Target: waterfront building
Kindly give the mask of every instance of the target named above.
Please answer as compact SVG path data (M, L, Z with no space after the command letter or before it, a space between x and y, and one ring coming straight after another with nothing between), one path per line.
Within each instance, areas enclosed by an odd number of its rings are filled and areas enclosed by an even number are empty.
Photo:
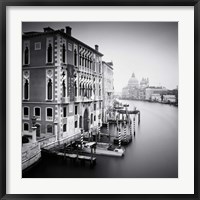
M23 33L22 40L22 127L22 131L27 132L31 130L33 116L37 117L36 124L37 140L46 137L54 135L58 141L71 138L80 134L82 128L86 132L101 126L102 120L102 58L103 54L99 52L98 45L93 48L71 36L71 27L66 27L66 29L56 30L48 27L42 32L34 32L34 31Z
M104 62L103 60L102 64L103 78L103 110L102 115L103 113L102 119L103 117L103 122L106 122L107 120L107 119L109 108L111 108L113 104L114 93L114 89L113 68L113 63L111 62Z
M176 96L175 95L171 95L167 94L168 95L163 95L163 102L166 103L175 103L176 101Z
M160 94L157 93L153 94L155 93L151 94L151 101L161 102L162 100L162 98Z
M162 97L165 93L166 95L168 91L165 87L156 87L152 86L150 87L149 87L145 89L146 94L145 97L146 95L146 100L150 100L151 102L152 98L152 95L157 94L158 94ZM161 99L162 101L162 98Z

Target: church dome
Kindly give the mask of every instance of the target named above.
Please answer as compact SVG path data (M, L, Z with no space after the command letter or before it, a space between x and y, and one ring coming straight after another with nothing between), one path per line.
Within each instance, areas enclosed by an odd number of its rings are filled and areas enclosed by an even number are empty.
M134 73L132 73L132 75L128 82L128 86L131 87L138 87L139 85L139 83L137 79L136 78Z

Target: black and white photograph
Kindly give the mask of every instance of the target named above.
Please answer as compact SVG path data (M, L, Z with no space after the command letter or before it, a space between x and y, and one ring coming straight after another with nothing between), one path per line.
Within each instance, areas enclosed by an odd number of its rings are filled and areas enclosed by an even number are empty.
M22 134L21 159L21 166L22 178L179 178L178 163L178 114L179 104L178 27L178 22L151 22L121 21L91 22L87 21L43 22L28 22L22 22L22 49L21 112L21 130Z

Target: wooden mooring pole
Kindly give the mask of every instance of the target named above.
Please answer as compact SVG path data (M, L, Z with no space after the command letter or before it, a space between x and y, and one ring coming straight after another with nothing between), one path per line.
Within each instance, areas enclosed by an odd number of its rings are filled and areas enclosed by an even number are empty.
M135 117L134 115L133 122L134 134L135 137Z

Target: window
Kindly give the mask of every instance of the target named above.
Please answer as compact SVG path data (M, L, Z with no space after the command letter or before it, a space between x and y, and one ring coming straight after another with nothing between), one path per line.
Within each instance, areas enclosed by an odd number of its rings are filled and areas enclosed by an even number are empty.
M74 49L74 65L77 66L77 51L78 50Z
M52 63L52 45L50 44L48 45L47 54L47 61L48 63Z
M101 109L101 102L99 102L99 109Z
M37 118L38 119L40 120L41 118L41 108L39 107L35 107L34 110L34 114Z
M66 132L66 124L64 124L63 127L63 132Z
M79 95L78 94L77 86L77 82L75 80L74 84L75 96Z
M29 131L29 124L28 123L24 123L23 130L25 131Z
M29 82L30 78L30 72L28 71L24 71L23 74L23 100L29 100L30 86Z
M96 121L96 115L94 115L94 121Z
M47 89L47 94L48 100L52 100L52 80L50 79L48 80Z
M71 51L72 51L72 44L70 43L68 43L68 50Z
M35 45L35 50L41 50L41 42L36 42Z
M29 96L28 93L29 95L29 85L28 80L25 80L24 89L24 99L27 100L28 100Z
M81 53L79 53L79 63L80 67L81 65L82 58Z
M77 128L78 124L76 120L75 123L75 128Z
M96 109L96 102L94 105L94 112Z
M47 124L47 131L45 132L49 133L53 133L53 126L49 124L48 126Z
M75 115L77 115L78 111L78 106L75 106Z
M51 108L47 108L46 111L46 120L49 121L53 121L53 109Z
M29 65L30 63L30 41L24 41L23 50L24 48L23 57L23 64L25 65Z
M62 60L64 64L65 62L65 56L66 48L64 43L62 46Z
M46 47L46 58L47 56L46 62L48 63L52 63L53 61L53 38L47 38Z
M65 80L63 80L62 85L62 93L63 97L66 97L66 87Z
M66 117L67 115L67 111L66 107L63 107L63 117Z
M23 110L23 119L29 119L29 107L24 107Z
M53 100L53 71L52 69L48 69L47 71L46 69L46 100L49 100L47 101Z
M28 64L29 62L29 48L27 46L25 49L25 64Z

